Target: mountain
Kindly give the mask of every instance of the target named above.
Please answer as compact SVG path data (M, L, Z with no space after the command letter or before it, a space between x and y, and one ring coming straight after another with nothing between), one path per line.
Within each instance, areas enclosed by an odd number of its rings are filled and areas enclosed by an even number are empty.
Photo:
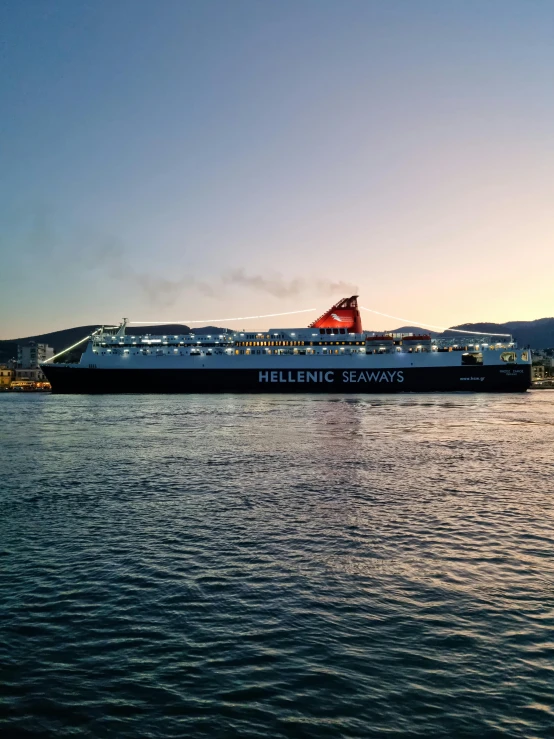
M451 328L486 334L511 334L516 342L522 347L530 345L532 349L541 349L554 347L554 318L544 318L531 321L511 321L499 324L490 322L470 323L456 325ZM442 332L434 332L422 327L412 326L404 326L393 330L399 333L424 333L436 337L452 337L456 334L450 331Z
M554 318L550 317L529 321L511 321L500 324L483 322L483 323L464 324L453 327L456 328L487 333L509 333L513 335L515 341L521 346L530 346L534 349L541 349L554 347Z
M511 333L520 346L530 346L535 349L554 348L554 318L543 318L532 321L512 321L500 324L487 322L462 324L452 328L485 333ZM87 336L98 327L94 326L82 326L11 340L0 340L0 364L17 356L17 345L27 345L31 342L45 343L54 348L56 354ZM142 327L128 327L126 334L141 336L148 333L166 335L189 333L221 334L231 330L212 326L193 328L181 325L174 324ZM438 333L418 326L403 326L393 330L400 333L426 333L436 337L455 335L448 332Z

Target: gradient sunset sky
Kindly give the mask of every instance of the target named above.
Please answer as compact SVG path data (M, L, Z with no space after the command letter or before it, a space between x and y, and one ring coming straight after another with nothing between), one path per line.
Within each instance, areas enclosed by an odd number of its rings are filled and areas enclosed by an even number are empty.
M0 79L0 338L11 338L78 325L118 321L123 315L138 320L206 319L316 308L314 315L244 322L249 328L306 324L338 299L357 291L362 304L393 315L446 326L468 321L531 319L554 315L554 2L550 0L117 0L4 0L0 5L0 26L3 43ZM367 329L395 328L400 322L363 315Z

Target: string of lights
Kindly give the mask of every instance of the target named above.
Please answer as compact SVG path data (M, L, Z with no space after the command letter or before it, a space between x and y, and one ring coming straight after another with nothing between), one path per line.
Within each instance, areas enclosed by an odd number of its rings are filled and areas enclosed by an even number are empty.
M461 333L483 336L484 334L490 336L509 337L510 334L465 330L439 326L409 319L402 318L394 316L372 309L362 306L360 306L363 310L392 319L404 322L411 325L437 329L443 331L451 331Z
M203 323L208 324L218 322L240 321L288 315L304 313L316 311L318 309L312 308L308 309L305 309L293 311L242 317L222 318L198 319L185 319L169 321L129 321L129 325L157 325L182 324L186 325L194 323Z
M74 348L75 348L86 341L100 331L98 329L92 333L86 336L82 339L69 347L68 347L61 352L50 357L44 362L45 364L51 362L55 359L65 354Z
M234 317L203 319L193 319L166 321L129 321L129 325L160 325L202 323L206 324L218 322L240 321L305 313L318 310L314 308L292 311L243 317ZM475 335L482 335L485 333L489 336L507 337L511 334L484 332L451 328L399 317L395 316L360 305L361 309L371 313L409 324L444 331L450 331L460 333ZM93 336L102 330L98 329L61 352L47 359L46 362L50 362L65 354L88 340Z

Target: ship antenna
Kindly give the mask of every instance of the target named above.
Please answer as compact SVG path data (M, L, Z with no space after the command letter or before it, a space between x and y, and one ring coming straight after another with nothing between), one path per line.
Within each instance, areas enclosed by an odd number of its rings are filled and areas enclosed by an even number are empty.
M121 324L120 325L116 334L116 336L120 337L125 336L125 330L129 319L124 317Z

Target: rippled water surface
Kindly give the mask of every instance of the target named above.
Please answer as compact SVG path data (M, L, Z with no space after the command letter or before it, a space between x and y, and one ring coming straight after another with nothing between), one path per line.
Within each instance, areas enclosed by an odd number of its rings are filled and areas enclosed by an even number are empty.
M0 736L163 737L496 737L554 737L554 590L553 511L554 391L533 391L522 395L288 396L65 396L4 394L0 399Z

